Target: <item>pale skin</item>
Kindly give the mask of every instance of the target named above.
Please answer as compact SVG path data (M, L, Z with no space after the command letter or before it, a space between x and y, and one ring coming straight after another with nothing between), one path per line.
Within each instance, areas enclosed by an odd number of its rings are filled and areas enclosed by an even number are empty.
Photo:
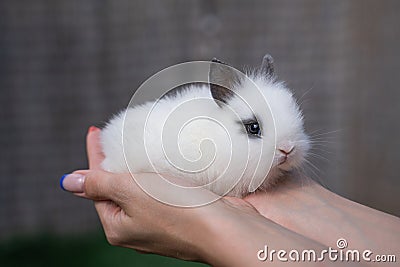
M107 238L110 244L134 249L141 252L153 253L188 260L204 262L214 266L277 266L291 264L297 266L336 266L350 263L326 260L322 262L283 262L276 259L272 261L260 261L257 257L257 252L267 244L270 249L291 251L292 250L314 249L317 253L329 247L337 249L336 242L338 238L346 238L349 249L370 250L375 254L387 254L396 255L396 260L400 261L400 219L391 215L364 206L341 197L327 190L310 179L303 180L288 179L273 190L266 192L256 192L243 199L224 197L213 203L195 208L180 208L164 204L154 199L142 191L129 174L114 174L101 170L100 164L104 158L99 141L100 130L92 127L87 136L87 149L90 169L73 172L80 175L67 177L64 181L64 188L76 195L93 200ZM374 266L373 262L360 261L352 264L359 266ZM145 178L140 174L134 174L137 181ZM395 266L395 263L379 263L383 266ZM211 194L206 189L203 194Z

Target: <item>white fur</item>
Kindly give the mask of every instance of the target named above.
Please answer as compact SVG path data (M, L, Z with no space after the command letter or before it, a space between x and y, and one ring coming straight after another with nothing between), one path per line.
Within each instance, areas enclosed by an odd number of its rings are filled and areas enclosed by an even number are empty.
M216 194L242 197L255 190L254 185L264 188L271 187L283 173L298 168L302 163L309 148L308 138L303 129L303 116L290 91L283 84L256 74L249 74L249 79L242 80L233 90L240 95L229 99L226 107L220 107L213 101L208 85L192 85L174 95L162 98L157 102L149 102L142 105L127 109L112 118L102 131L101 138L105 159L102 164L104 169L113 172L156 172L191 180L199 185L205 185ZM238 121L253 118L255 114L261 126L262 138L249 138L243 127ZM294 145L294 150L283 165L279 163L283 156L279 149L287 149ZM187 117L201 116L214 120L200 118L189 123L184 128L181 122L187 121ZM201 171L191 173L183 170L193 169L192 165L209 167ZM262 98L254 90L254 83L259 87ZM178 127L168 126L172 121ZM220 122L225 128L215 122ZM212 160L212 165L206 165ZM267 102L272 113L270 113Z

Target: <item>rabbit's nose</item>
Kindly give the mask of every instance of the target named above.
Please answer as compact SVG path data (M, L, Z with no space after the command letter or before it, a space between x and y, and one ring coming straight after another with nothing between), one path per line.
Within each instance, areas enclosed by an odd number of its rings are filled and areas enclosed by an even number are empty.
M282 147L278 149L278 150L286 156L287 156L291 153L293 152L294 148L294 146L289 146L291 147Z

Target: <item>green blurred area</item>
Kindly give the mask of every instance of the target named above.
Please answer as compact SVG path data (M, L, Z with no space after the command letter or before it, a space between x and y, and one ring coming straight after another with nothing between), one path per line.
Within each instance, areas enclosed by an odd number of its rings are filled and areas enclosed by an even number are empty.
M4 267L21 266L56 266L60 267L65 266L86 266L84 267L93 266L99 267L106 266L111 266L115 267L122 266L136 266L140 267L155 266L164 266L193 267L208 266L203 264L190 262L154 255L138 253L131 249L110 246L103 235L95 234L90 235L69 237L62 237L47 235L43 235L32 237L19 237L6 241L0 242L0 266Z

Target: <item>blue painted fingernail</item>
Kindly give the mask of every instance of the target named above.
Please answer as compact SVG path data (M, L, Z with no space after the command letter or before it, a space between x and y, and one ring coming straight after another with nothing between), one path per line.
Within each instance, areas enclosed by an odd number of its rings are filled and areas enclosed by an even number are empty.
M59 184L60 182L60 186L64 191L68 191L64 188L63 183L63 182L65 178L68 174L64 174L61 178Z
M69 174L64 174L60 180L60 187L64 190L69 192L78 193L83 193L84 191L84 186L85 176L81 174L77 173L73 173Z

